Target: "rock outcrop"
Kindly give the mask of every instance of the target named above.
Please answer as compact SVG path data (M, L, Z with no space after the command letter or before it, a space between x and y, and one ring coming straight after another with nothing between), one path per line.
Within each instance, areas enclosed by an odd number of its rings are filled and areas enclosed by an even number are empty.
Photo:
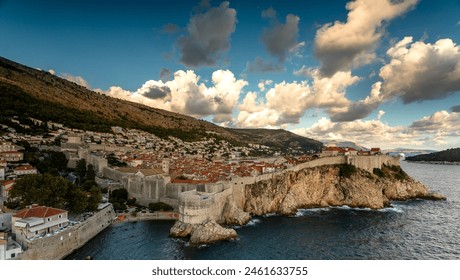
M261 215L269 213L291 214L300 208L306 208L336 206L346 205L352 207L363 207L377 209L389 206L391 200L404 200L417 198L444 199L442 196L430 193L423 184L412 179L397 166L385 167L376 175L360 169L353 169L351 174L342 175L341 166L328 165L301 170L297 172L286 172L270 180L262 181L246 186L245 193L246 200L244 211L257 215Z
M244 210L238 207L237 207L234 200L233 195L229 195L227 199L226 203L222 212L222 219L221 223L229 225L243 225L250 221L251 220L251 216L248 212L242 211Z
M233 239L237 237L237 232L233 229L223 227L213 220L210 219L200 224L187 224L180 221L176 221L176 222L170 231L170 237L190 237L189 243L194 245L205 244L213 243L219 241Z

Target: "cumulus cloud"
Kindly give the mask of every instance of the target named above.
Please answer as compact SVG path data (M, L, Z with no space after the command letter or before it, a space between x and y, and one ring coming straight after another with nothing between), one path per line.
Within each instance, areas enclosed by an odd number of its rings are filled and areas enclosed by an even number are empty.
M298 123L307 110L314 108L338 108L348 106L350 102L345 96L345 88L357 82L359 78L351 75L351 72L339 72L330 78L321 76L318 70L312 70L312 84L306 81L289 83L284 81L275 85L266 92L265 100L257 100L257 95L251 92L247 94L243 101L238 108L239 112L236 124L242 127L270 127L281 126L287 124Z
M356 0L348 3L345 8L349 11L346 23L337 21L332 24L329 23L323 26L317 31L315 39L315 55L321 62L321 71L325 76L330 76L339 71L347 71L354 67L371 62L375 57L375 49L384 31L383 24L403 14L416 5L418 0Z
M235 31L236 21L236 10L229 7L229 2L223 2L217 7L207 7L204 12L200 12L192 16L188 24L187 29L188 34L186 36L179 38L178 43L181 55L180 61L187 66L195 67L204 66L211 66L215 65L223 52L227 51L230 47L230 36Z
M393 147L408 145L422 145L423 141L419 139L417 135L402 126L397 126L393 127L378 120L358 120L351 122L334 122L327 118L323 117L316 123L309 128L294 129L293 132L304 136L325 141L325 140L350 141L355 142L364 146L373 147L388 147L393 145Z
M217 70L212 75L212 87L200 82L200 77L195 74L193 70L187 71L178 71L174 73L174 78L167 82L152 80L145 82L140 88L135 91L131 92L118 87L112 87L106 91L99 91L110 96L142 104L153 107L181 113L197 117L214 116L213 121L220 123L225 122L232 122L233 118L232 114L237 104L243 87L247 85L247 82L243 80L237 80L232 72L228 70Z
M270 85L274 82L271 80L262 80L258 83L258 87L261 92L265 91L265 86L268 85Z
M55 70L53 69L49 69L48 72L53 75L55 75Z
M354 102L349 102L348 106L341 107L337 107L329 109L328 112L331 117L331 120L335 122L343 122L352 121L363 118L367 116L377 108L383 102L383 98L381 94L381 82L378 82L373 85L370 95L365 98L365 99Z
M393 97L400 97L404 103L419 102L425 100L430 100L441 99L460 91L460 47L454 43L451 39L441 39L432 44L419 41L414 43L412 37L406 37L397 43L386 52L392 61L380 69L380 77L384 80L382 90L386 99Z
M378 120L380 120L383 116L385 113L385 111L381 110L379 110L377 117Z
M439 111L429 116L423 117L423 118L412 123L410 127L411 129L416 131L423 132L435 133L441 131L446 131L455 132L460 133L460 114L455 112L450 113L446 111Z
M308 128L301 128L292 130L292 132L308 137L324 141L329 141L333 140L342 141L352 141L368 147L379 147L388 148L422 146L441 147L450 143L455 143L460 135L460 113L449 113L445 111L440 111L413 122L410 126L391 126L381 121L380 119L384 112L380 110L377 120L357 120L350 122L334 122L329 119L324 117L318 120L315 124Z
M81 86L85 87L89 89L91 89L91 87L90 85L83 77L79 76L75 76L65 73L61 75L63 76L62 77Z

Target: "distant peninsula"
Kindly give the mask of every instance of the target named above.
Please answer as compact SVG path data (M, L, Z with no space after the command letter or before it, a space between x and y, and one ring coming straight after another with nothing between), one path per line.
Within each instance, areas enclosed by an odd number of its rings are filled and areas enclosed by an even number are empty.
M427 154L418 155L406 158L407 161L413 161L434 162L460 162L460 148L452 148L454 149L450 149L438 152Z

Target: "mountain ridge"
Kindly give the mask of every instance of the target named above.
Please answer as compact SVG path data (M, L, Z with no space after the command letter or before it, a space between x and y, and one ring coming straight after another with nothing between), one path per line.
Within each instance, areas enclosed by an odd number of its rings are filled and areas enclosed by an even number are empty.
M304 152L322 149L322 143L316 140L297 135L291 132L283 130L228 128L224 128L204 120L199 120L189 116L107 96L90 90L77 84L42 70L37 70L4 58L0 56L0 109L3 117L14 116L20 114L25 117L32 117L57 122L64 122L68 127L105 132L109 131L111 126L119 126L147 131L161 137L173 136L188 141L195 141L203 138L212 133L214 137L227 140L237 144L257 144L269 146L283 151L289 148L298 148Z

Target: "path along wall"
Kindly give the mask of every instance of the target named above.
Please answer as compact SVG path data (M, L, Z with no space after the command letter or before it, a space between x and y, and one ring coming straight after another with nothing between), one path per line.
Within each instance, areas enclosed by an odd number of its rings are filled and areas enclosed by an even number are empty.
M14 259L35 260L51 260L62 259L77 249L81 247L112 223L116 216L113 206L110 203L107 207L94 214L94 215L83 222L71 228L49 237L46 237L32 241L27 244L22 244L28 248L28 249Z

